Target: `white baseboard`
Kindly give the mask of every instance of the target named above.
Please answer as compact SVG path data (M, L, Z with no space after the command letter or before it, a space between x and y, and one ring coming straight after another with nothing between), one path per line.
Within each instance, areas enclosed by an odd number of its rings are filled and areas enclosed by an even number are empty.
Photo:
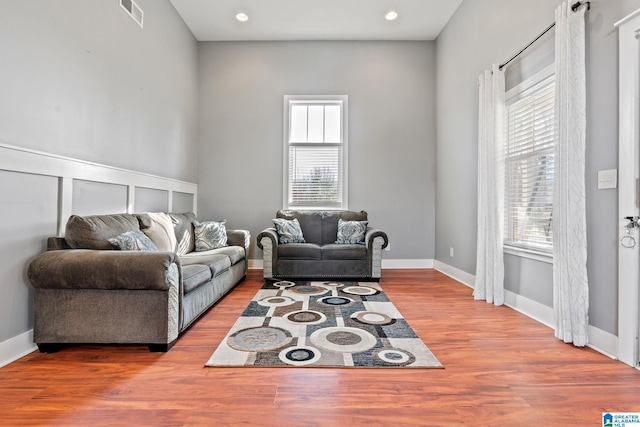
M248 269L252 270L257 269L263 269L263 259L249 259L248 262Z
M14 361L36 350L37 348L33 341L33 329L11 338L0 343L0 367L5 366Z
M553 309L545 305L505 289L505 305L553 329L554 320ZM461 283L472 288L475 283L475 276L436 260L383 260L383 268L433 268ZM0 368L36 350L37 346L33 342L33 329L0 343ZM616 360L618 337L612 334L590 325L589 330L589 347L611 358ZM249 259L249 269L261 269L263 261L259 259Z
M547 306L531 299L522 296L511 291L505 289L505 305L533 319L552 329L554 328L554 319L553 308Z
M428 269L433 268L434 264L434 259L382 259L382 269Z
M590 325L589 326L588 332L589 340L588 347L605 355L613 359L618 360L617 354L618 350L618 337L610 333Z
M519 295L511 291L505 290L505 305L543 324L553 330L554 328L554 317L553 308L547 306L525 297ZM616 354L617 352L617 344L618 338L614 335L589 324L588 332L589 340L588 347L605 355L606 356L617 360Z
M475 284L475 276L457 268L449 265L435 259L433 268L442 273L469 287L474 288Z
M554 314L552 308L508 290L505 290L505 305L519 312L524 315L533 319L554 330ZM591 325L589 325L589 343L587 346L613 359L617 359L617 347L618 337L612 334ZM475 283L475 276L437 260L434 261L434 268L437 270L461 283L473 288Z

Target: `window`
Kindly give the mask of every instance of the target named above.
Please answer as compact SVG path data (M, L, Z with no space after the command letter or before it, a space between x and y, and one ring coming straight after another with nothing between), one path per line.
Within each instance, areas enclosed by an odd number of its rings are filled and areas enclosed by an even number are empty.
M302 96L285 96L284 107L284 204L284 209L347 209L347 122L347 96L308 97Z
M507 92L506 100L506 111L505 190L505 244L542 252L551 252L553 247L552 211L553 207L554 157L554 110L555 82L552 66Z

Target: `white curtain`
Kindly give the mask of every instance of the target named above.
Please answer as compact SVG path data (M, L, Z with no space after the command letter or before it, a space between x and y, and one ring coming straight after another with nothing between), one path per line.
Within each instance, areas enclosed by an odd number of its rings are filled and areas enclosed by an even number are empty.
M571 3L565 2L556 9L556 49L555 58L556 102L555 106L556 134L553 215L553 255L554 311L556 324L555 337L580 347L588 344L588 311L589 299L586 260L587 255L585 202L586 99L585 56L585 30L584 15L586 7L580 7L575 12L571 10Z
M503 256L504 214L504 101L505 86L504 74L495 63L490 70L486 70L479 78L478 181L478 213L476 279L473 299L482 300L499 305L504 304L504 263Z

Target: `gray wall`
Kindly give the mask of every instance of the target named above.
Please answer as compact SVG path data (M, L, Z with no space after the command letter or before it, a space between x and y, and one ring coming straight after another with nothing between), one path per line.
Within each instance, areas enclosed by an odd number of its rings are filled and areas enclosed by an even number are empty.
M1 1L0 13L0 143L13 145L187 181L197 180L197 42L168 1L137 0L145 13L145 28L141 29L124 11L117 0L29 0L25 1ZM58 178L0 170L0 236L0 343L28 331L33 327L31 307L31 290L25 275L27 263L45 248L45 237L57 234ZM88 195L74 200L74 212L87 214L126 207L122 188L99 188L88 182L77 181L78 193ZM142 195L139 202L155 205L154 196ZM121 197L117 203L103 195Z
M56 235L57 217L57 179L38 175L17 173L0 170L0 198L1 202L0 217L0 274L0 343L30 330L33 326L31 288L26 278L27 263L31 258L45 249L44 236Z
M530 41L554 20L554 11L560 0L519 1L503 0L474 0L463 3L437 40L438 116L437 125L436 258L471 274L475 273L477 208L477 76L492 63L501 63ZM587 112L588 118L586 164L588 267L590 286L590 324L613 334L617 334L617 192L613 190L597 190L597 170L617 168L618 117L617 112L617 30L612 26L616 21L640 7L640 0L608 0L604 2L592 2L587 17ZM506 255L507 288L549 306L552 289L550 265L530 260L516 260ZM449 258L449 247L455 247L455 258Z
M271 223L276 211L282 207L283 169L283 95L337 94L349 96L349 209L368 211L371 225L385 230L390 237L391 251L384 254L388 259L434 259L435 197L435 42L208 42L199 44L200 74L200 113L199 218L227 219L229 228L248 228L254 237ZM252 258L261 258L262 254L253 241Z
M178 179L194 182L197 177L194 154L197 150L197 43L168 0L141 0L137 2L144 11L145 25L143 30L124 11L117 0L30 0L26 1L2 1L0 17L0 118L0 142Z
M249 228L254 236L269 223L282 201L282 98L284 94L347 94L350 102L350 208L368 210L373 224L390 233L392 251L384 254L389 259L437 259L471 274L475 272L477 187L477 75L493 62L503 62L552 21L557 0L520 1L478 0L464 2L436 42L298 42L196 43L168 1L137 0L145 12L145 29L140 29L113 0L3 1L0 22L0 142L198 183L200 218L227 218L231 227ZM617 168L617 33L612 23L639 7L640 0L611 0L593 3L588 16L588 71L587 211L592 325L616 334L617 266L617 191L596 189L596 170ZM0 246L0 343L32 328L29 287L23 274L28 260L44 249L44 238L56 233L57 179L0 171L0 234L4 235ZM548 306L551 286L548 265L507 256L508 288ZM84 212L106 209L100 200L82 199L76 208ZM139 200L146 206L157 206L159 195L150 193ZM455 247L455 257L449 258L449 247ZM253 259L262 256L254 247ZM189 206L188 196L179 206Z

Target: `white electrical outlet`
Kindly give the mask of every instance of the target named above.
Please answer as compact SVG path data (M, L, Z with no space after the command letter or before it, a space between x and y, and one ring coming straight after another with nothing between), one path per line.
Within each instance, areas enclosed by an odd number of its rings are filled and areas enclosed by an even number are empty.
M617 188L617 172L616 168L611 170L604 170L598 171L598 189L613 189Z
M450 247L449 252L449 256L453 258L454 256L454 248L452 247Z

